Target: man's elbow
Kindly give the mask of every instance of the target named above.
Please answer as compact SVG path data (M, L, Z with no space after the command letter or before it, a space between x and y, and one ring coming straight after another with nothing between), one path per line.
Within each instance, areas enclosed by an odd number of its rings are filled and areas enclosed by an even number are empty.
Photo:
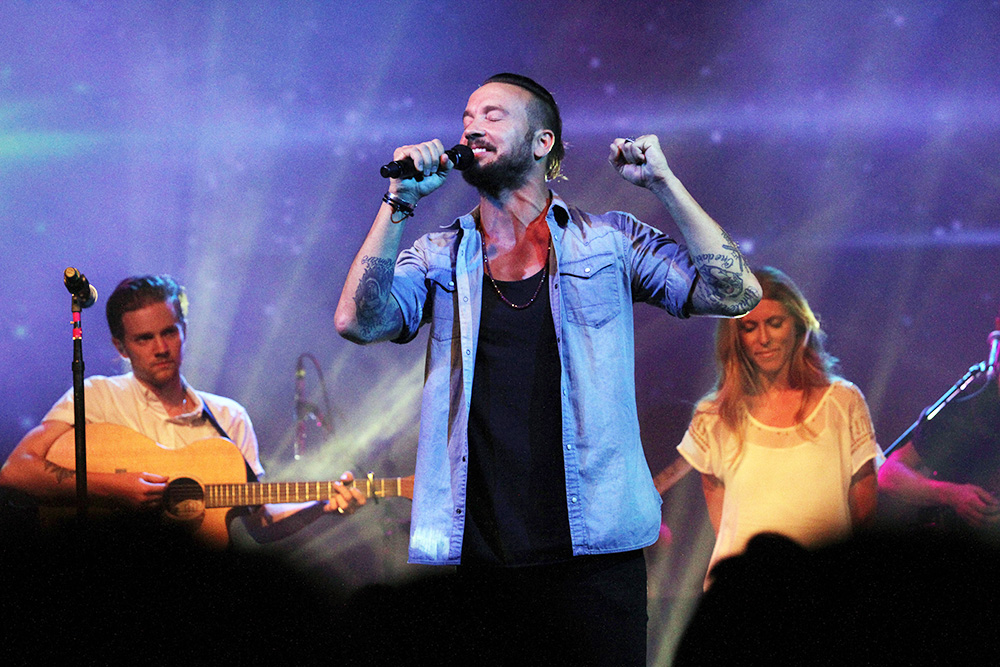
M891 455L879 468L877 472L877 481L879 489L891 496L899 496L899 467L903 465Z
M356 321L354 317L338 308L335 313L334 318L334 325L337 332L340 336L350 340L356 328Z
M334 320L335 329L340 336L349 341L356 344L363 345L379 342L387 339L388 337L384 331L378 327L372 326L364 326L352 315L348 314L344 314L338 311L335 315Z
M690 314L699 315L706 315L720 317L742 317L755 308L761 299L758 291L745 290L739 297L733 296L720 296L710 297L699 300L692 300L693 308Z
M347 314L342 313L338 310L334 318L335 329L339 335L347 340L357 344L363 344L373 342L365 337L362 330L358 325L356 318Z
M757 278L753 273L749 273L746 284L744 288L744 292L749 298L748 303L750 303L749 307L746 312L748 312L758 305L762 298L762 287Z
M744 292L744 298L733 305L738 312L734 313L734 316L741 316L745 315L755 308L762 299L760 286L758 284L756 288L752 287L748 287Z

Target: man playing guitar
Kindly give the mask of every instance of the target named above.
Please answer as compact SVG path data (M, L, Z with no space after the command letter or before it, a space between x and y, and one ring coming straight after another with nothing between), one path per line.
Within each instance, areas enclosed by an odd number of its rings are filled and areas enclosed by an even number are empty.
M231 399L194 390L181 374L186 328L187 297L184 288L167 275L148 275L124 279L108 299L106 313L114 347L131 365L131 372L114 377L94 376L85 380L86 422L123 425L156 441L163 448L177 450L202 439L223 437L232 441L245 458L248 482L265 473L259 459L258 444L250 418L243 406ZM28 494L44 504L70 504L75 497L75 470L53 463L48 456L53 444L74 427L73 393L71 389L53 406L38 425L24 436L0 470L0 484ZM365 496L351 485L353 474L345 472L325 503L266 505L256 508L247 519L247 530L259 541L270 541L291 533L325 512L350 513L365 502ZM156 470L129 472L96 472L88 465L87 491L93 503L136 509L155 509L161 505L168 478Z

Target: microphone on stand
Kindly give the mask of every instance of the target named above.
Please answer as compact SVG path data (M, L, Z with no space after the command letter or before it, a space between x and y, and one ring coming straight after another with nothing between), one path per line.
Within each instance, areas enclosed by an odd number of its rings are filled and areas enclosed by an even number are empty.
M1000 316L995 319L994 330L988 336L989 352L987 360L987 381L991 380L996 376L997 368L998 356L1000 345Z
M80 308L87 308L94 305L98 297L97 290L89 282L86 277L75 268L69 267L64 272L64 284L68 290L77 301Z

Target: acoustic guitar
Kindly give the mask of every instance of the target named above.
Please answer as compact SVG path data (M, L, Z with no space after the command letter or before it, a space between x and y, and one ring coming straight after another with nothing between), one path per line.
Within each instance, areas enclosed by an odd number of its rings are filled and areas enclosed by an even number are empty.
M196 441L179 449L168 449L132 429L120 425L99 423L87 425L87 472L108 473L147 472L168 477L163 510L167 518L189 524L199 538L212 546L226 546L229 541L227 514L230 508L262 505L269 503L293 503L327 500L337 495L336 486L343 483L335 481L246 483L247 469L242 454L235 444L223 438L210 438ZM377 479L370 476L355 480L349 485L359 489L367 498L398 497L412 499L414 476ZM46 457L50 462L68 469L75 469L75 434L72 428L55 441Z

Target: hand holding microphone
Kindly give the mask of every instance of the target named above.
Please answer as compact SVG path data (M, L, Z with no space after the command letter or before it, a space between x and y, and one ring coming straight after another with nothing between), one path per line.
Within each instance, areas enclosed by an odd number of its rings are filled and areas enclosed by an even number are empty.
M435 152L431 151L427 159L422 159L422 167L418 168L413 158L409 156L395 160L382 166L380 171L381 177L388 178L406 179L412 178L418 181L439 171L441 165L439 155L437 162L433 159ZM474 155L471 149L463 144L458 144L443 152L456 169L464 170L474 162ZM437 143L438 147L441 147L440 141L429 142L429 144ZM430 167L431 171L425 171L424 166ZM438 168L432 168L437 163Z
M418 200L441 186L452 168L467 169L475 160L472 150L467 146L459 144L446 151L440 140L435 139L421 144L399 147L394 153L394 160L381 168L380 172L383 177L393 179L384 200L397 212L402 212L406 218L413 215L413 210Z

